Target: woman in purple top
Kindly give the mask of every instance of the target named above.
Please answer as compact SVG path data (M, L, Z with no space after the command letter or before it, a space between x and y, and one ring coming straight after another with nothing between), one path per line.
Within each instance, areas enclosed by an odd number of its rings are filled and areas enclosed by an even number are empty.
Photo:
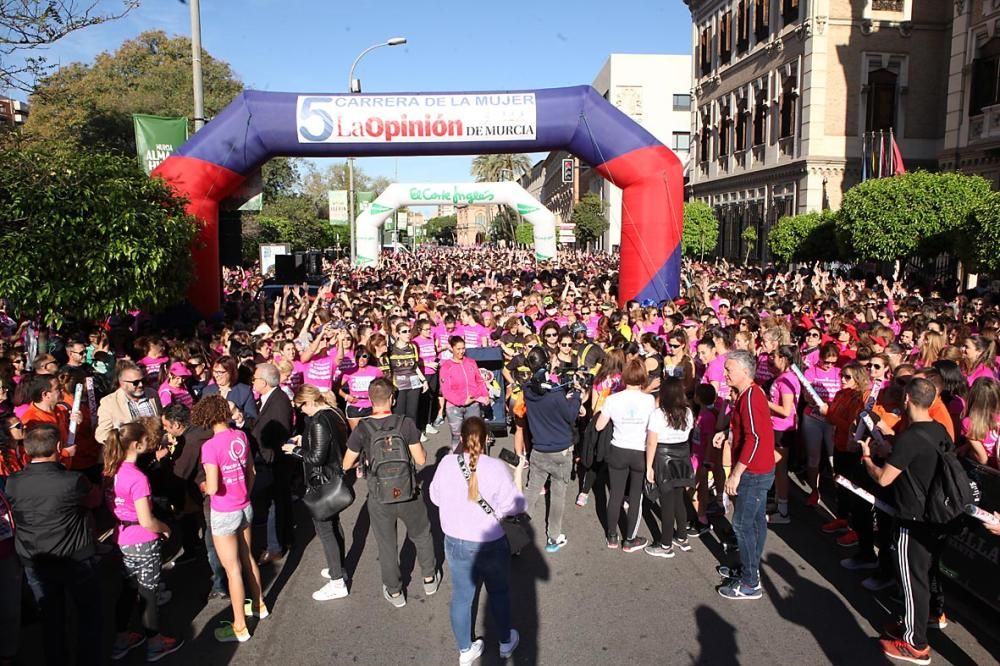
M149 480L136 464L138 457L151 450L145 428L137 421L110 431L104 446L105 475L112 480L108 492L109 506L118 521L117 540L127 581L122 587L116 609L117 634L111 656L115 660L123 658L129 651L146 643L147 661L156 661L180 648L184 641L161 634L157 601L157 595L161 571L161 534L169 539L169 527L153 515ZM144 632L129 632L128 627L138 592L141 618Z
M213 632L219 642L245 642L251 638L246 623L245 600L249 597L250 614L262 619L270 615L264 601L259 569L250 552L251 530L253 515L249 497L256 476L249 443L244 432L229 427L233 414L227 401L219 395L205 396L194 408L191 415L192 425L213 431L213 436L202 445L201 458L205 474L204 493L210 497L210 527L216 552L226 572L234 620ZM244 572L249 572L248 585L244 588Z
M430 489L430 500L439 507L442 531L445 535L445 553L452 579L452 598L450 604L451 625L460 651L460 663L471 664L483 651L483 639L472 640L472 604L477 589L484 581L489 597L489 606L500 637L500 655L504 660L513 653L519 642L518 632L511 628L510 567L510 550L503 528L499 521L504 517L521 513L525 510L525 498L516 488L506 464L485 454L488 427L480 417L470 417L462 424L459 450L454 454L446 455L438 465ZM483 502L489 506L493 514L488 514Z

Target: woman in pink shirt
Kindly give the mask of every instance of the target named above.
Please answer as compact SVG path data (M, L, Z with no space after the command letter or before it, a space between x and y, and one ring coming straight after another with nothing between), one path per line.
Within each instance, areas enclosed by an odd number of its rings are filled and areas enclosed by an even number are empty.
M213 436L202 445L201 458L205 474L204 491L210 498L210 526L217 555L226 572L229 592L234 617L233 622L215 630L215 638L221 642L244 642L250 639L244 604L249 594L251 614L262 619L269 615L264 599L259 569L250 551L253 514L249 497L256 476L249 443L244 432L228 427L233 415L227 401L217 394L203 398L193 409L191 417L192 425L212 430ZM249 573L248 586L244 587L244 572Z
M419 356L423 369L423 373L428 383L428 390L422 394L419 402L417 423L418 429L422 429L429 435L437 434L438 430L433 424L439 393L438 370L438 355L430 320L423 319L418 321L412 326L417 335L411 339L417 347Z
M969 458L979 464L997 466L997 453L998 431L1000 431L1000 382L983 376L974 382L969 392L967 413L961 422L961 444L958 449L958 453Z
M114 660L121 659L132 649L147 643L147 661L155 661L179 649L184 641L160 634L160 627L157 595L161 571L161 534L169 539L169 527L153 515L149 480L136 464L138 457L151 449L145 428L137 421L110 431L104 446L104 473L111 481L108 491L109 507L118 521L117 540L127 578L134 582L135 587L127 583L122 586L116 612L117 634L111 656ZM128 631L128 625L138 592L143 633Z
M789 481L787 467L788 454L797 432L797 407L801 391L801 384L790 368L800 363L798 348L793 345L781 345L769 353L769 360L774 380L771 384L768 397L770 416L775 438L775 487L778 512L768 517L771 524L788 524L790 521L788 513L788 499Z
M815 405L808 405L805 410L801 425L803 439L807 452L807 481L812 489L807 501L807 506L815 506L819 500L819 469L821 458L825 457L832 470L833 444L833 427ZM827 342L820 347L818 362L803 373L806 379L813 387L821 400L829 404L841 388L840 369L836 364L840 353L836 342ZM809 397L809 392L803 386L803 392Z
M967 377L970 387L978 378L985 377L996 379L997 361L996 344L992 339L979 335L968 337L962 348L964 358L966 362Z
M192 374L187 365L181 362L174 362L170 367L166 381L158 388L158 394L162 407L166 407L174 402L178 402L190 408L193 404L193 399L185 384Z
M371 364L372 353L362 347L356 353L355 357L357 364L357 368L343 377L340 394L346 402L346 412L351 429L356 427L361 418L372 415L372 404L368 394L368 388L373 379L385 376L381 369Z

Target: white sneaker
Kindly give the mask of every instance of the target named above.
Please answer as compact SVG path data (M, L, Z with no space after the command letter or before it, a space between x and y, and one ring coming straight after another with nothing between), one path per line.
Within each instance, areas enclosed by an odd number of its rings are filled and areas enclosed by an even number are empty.
M468 650L460 651L459 655L460 659L459 662L460 666L467 666L474 663L482 654L484 650L484 643L482 639L476 639Z
M422 433L420 439L421 443L426 443L428 440L427 435Z
M434 424L428 423L425 429L426 434L432 435L440 433L439 432L439 430L432 425Z
M500 642L499 647L501 658L505 659L509 658L519 645L519 633L514 629L510 629L509 642Z
M337 580L332 580L324 585L324 586L312 594L313 599L319 601L324 601L348 597L349 592L345 582L342 578Z
M329 580L331 579L329 571L329 568L323 568L320 573L322 577L327 579Z

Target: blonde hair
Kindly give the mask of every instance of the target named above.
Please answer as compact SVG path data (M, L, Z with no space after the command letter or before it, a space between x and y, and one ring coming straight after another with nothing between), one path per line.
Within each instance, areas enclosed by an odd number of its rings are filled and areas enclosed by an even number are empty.
M991 431L997 427L997 419L1000 414L1000 383L988 377L980 377L975 380L970 388L966 413L970 421L967 439L983 442Z
M296 390L294 395L293 404L299 407L308 402L321 403L331 407L337 407L336 400L336 396L333 391L322 392L316 386L308 384L303 384Z
M930 367L935 361L939 360L941 352L946 344L946 339L943 334L935 331L926 331L924 334L924 342L922 346L920 358L925 367Z
M484 420L479 417L470 417L463 422L461 429L461 453L469 453L469 464L470 476L468 480L468 500L477 502L480 497L477 474L477 467L478 461L486 446L488 429Z

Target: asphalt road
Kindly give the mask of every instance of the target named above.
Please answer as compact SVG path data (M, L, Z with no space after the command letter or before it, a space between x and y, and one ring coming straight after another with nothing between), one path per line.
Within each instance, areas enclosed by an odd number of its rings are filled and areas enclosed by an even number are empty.
M517 664L562 664L649 663L725 665L734 664L886 664L875 639L894 606L886 592L875 596L860 587L862 576L842 569L838 560L851 554L818 530L825 515L804 505L799 491L791 503L792 525L774 527L768 536L762 569L763 600L730 602L717 595L718 578L714 566L726 558L715 535L692 539L694 550L666 560L606 549L594 497L586 508L577 508L569 496L564 528L569 544L555 555L531 547L513 562L513 624L521 632L521 644L510 662ZM457 664L457 652L449 621L450 586L446 565L444 582L437 595L426 599L414 568L414 548L401 536L404 577L413 571L406 608L396 609L382 598L376 543L369 533L363 481L357 484L359 499L344 515L351 594L347 599L323 602L313 601L310 594L326 581L319 575L326 562L303 509L299 506L296 548L280 563L263 567L271 618L249 624L254 637L245 644L217 644L211 633L220 621L232 618L227 602L205 603L208 568L197 564L180 566L165 575L176 598L163 609L165 628L186 639L187 645L163 664ZM964 593L949 587L948 615L952 624L942 632L930 632L935 664L993 664L1000 659L999 615ZM502 663L482 592L475 627L487 644L480 665ZM37 626L26 628L20 662L38 664ZM447 445L445 433L434 436L427 446L431 452ZM137 650L119 664L144 663ZM436 540L439 559L444 560L439 530ZM639 533L650 536L649 519Z

